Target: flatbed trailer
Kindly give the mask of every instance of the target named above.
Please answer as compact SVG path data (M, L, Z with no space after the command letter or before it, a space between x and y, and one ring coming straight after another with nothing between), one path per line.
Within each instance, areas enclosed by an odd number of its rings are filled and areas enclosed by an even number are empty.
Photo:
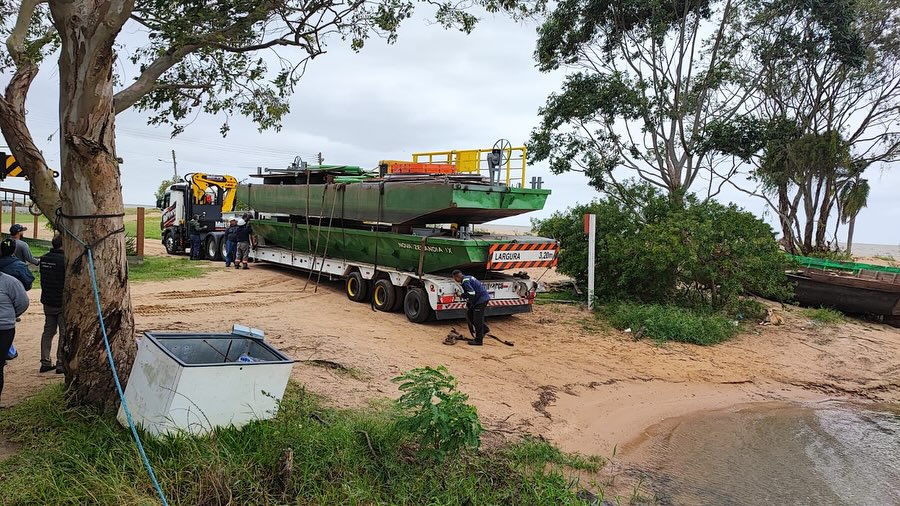
M466 303L459 286L449 275L414 273L372 264L314 255L265 244L258 244L249 254L255 260L304 270L316 278L343 279L345 292L351 301L372 303L376 309L387 312L402 311L411 322L420 323L434 319L443 320L464 318L466 313ZM511 275L487 270L487 274L481 281L492 297L486 309L486 316L498 316L532 312L535 295L540 288L540 283L523 275Z

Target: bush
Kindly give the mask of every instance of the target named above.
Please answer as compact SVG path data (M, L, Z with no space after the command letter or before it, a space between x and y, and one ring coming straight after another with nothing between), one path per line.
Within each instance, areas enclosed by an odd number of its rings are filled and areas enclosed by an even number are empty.
M703 345L715 344L729 339L737 334L739 327L736 323L721 314L700 312L671 305L624 303L618 302L602 307L601 312L614 327L621 329L631 328L634 333L643 329L643 336L662 341L675 341Z
M588 205L580 205L536 223L538 234L558 239L561 243L558 270L587 285L587 243L583 231L583 214L597 214L596 275L595 293L602 300L631 299L646 302L678 302L697 307L722 308L742 294L751 293L774 298L787 298L790 292L784 274L789 262L777 245L771 227L751 214L732 205L726 206L713 201L701 202L692 196L685 197L683 205L674 203L651 186L630 186L621 198L607 196Z
M477 449L480 444L480 436L482 429L475 407L467 404L468 396L463 393L456 391L457 383L444 366L433 368L429 367L414 369L394 379L403 393L397 403L406 414L398 420L397 425L401 431L407 431L418 436L420 452L437 461L443 460L445 456L457 454L466 448Z

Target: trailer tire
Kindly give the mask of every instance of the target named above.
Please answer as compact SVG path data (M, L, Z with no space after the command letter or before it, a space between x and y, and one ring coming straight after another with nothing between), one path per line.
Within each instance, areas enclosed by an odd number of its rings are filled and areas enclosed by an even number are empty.
M220 249L215 237L209 234L205 242L205 256L207 260L215 261L221 259L220 254Z
M391 312L399 312L403 311L404 304L405 300L405 296L407 291L404 287L395 286L395 301L393 307L391 308Z
M348 275L345 283L345 287L348 298L352 301L357 302L364 302L368 299L369 293L369 281L364 279L362 275L357 270Z
M166 232L163 238L163 243L165 247L167 254L174 255L178 253L177 248L175 244L175 238L173 232Z
M220 260L225 260L227 257L227 242L223 236L222 238L219 242L219 250Z
M426 294L423 289L416 287L408 290L404 298L404 312L409 321L416 323L423 323L430 319L432 311Z
M397 294L395 288L389 279L382 278L375 282L372 295L374 307L380 311L387 312L391 312L395 306L397 298Z

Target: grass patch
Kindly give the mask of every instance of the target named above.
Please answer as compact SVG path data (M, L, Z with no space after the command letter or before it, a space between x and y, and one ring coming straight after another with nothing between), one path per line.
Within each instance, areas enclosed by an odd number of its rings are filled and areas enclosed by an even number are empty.
M145 256L142 264L128 267L128 279L132 282L163 281L177 279L199 278L212 269L212 263L192 261L186 258L153 256Z
M873 258L886 262L890 263L892 264L897 262L896 258L892 255L875 255Z
M802 311L803 316L816 323L822 325L836 325L841 323L846 320L842 312L829 308L807 308Z
M566 291L558 291L537 293L535 299L536 304L570 303L586 303L586 296L577 294L570 290Z
M151 214L145 214L144 225L144 235L145 239L161 240L160 219L159 214ZM124 223L126 235L137 236L137 221L136 220L128 220Z
M643 336L662 341L676 341L702 345L710 345L722 342L735 336L741 328L725 315L714 313L703 313L672 305L644 304L622 302L606 305L600 309L600 313L615 327L621 329L631 328L634 333L643 328Z
M451 505L474 504L585 504L576 497L579 486L564 474L569 469L597 472L604 463L600 459L566 455L546 443L529 440L492 450L466 453L437 463L416 457L407 434L396 428L393 405L363 410L336 410L323 407L318 400L293 383L286 394L276 419L252 423L241 429L220 429L205 437L176 437L144 440L148 455L171 504L432 504ZM127 432L113 418L65 408L62 385L54 385L14 407L0 411L0 431L6 439L22 446L19 454L0 462L0 494L5 504L115 505L122 504L158 504L149 480ZM279 461L288 449L293 451L293 473L285 478L278 473Z

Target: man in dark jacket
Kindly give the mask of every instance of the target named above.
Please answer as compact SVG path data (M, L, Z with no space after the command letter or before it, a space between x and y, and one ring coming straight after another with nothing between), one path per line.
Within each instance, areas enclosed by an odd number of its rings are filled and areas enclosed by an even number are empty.
M484 322L486 307L490 299L490 295L484 287L475 277L465 275L459 270L453 270L452 275L453 279L462 286L463 294L467 301L467 318L474 327L474 340L468 342L469 345L482 346L484 336L490 331Z
M34 258L29 246L23 239L24 235L24 232L28 230L24 225L18 224L13 224L9 230L9 234L10 238L15 240L16 246L15 256L25 263L36 265L38 264L38 260Z
M192 219L189 221L188 226L190 246L190 260L199 260L201 257L200 252L202 227L199 220L200 216L195 214Z
M58 235L52 239L52 249L40 258L39 265L41 277L41 302L43 306L45 318L45 323L41 343L41 359L40 372L44 373L53 370L58 374L64 373L63 363L62 359L65 340L65 324L63 310L63 294L65 275L65 259L62 248L62 237ZM53 338L58 328L59 334L56 353L56 365L52 362L50 354Z
M235 260L236 247L237 243L236 240L237 222L237 218L231 218L230 223L225 232L224 239L226 242L226 249L225 266L229 268Z
M0 271L14 277L20 281L26 291L30 290L33 282L35 278L28 268L26 264L15 256L16 250L16 240L8 238L0 242Z
M244 269L248 269L249 251L250 253L252 232L251 225L242 218L237 221L237 228L235 232L235 238L237 245L235 261L235 269L240 269L242 264Z

